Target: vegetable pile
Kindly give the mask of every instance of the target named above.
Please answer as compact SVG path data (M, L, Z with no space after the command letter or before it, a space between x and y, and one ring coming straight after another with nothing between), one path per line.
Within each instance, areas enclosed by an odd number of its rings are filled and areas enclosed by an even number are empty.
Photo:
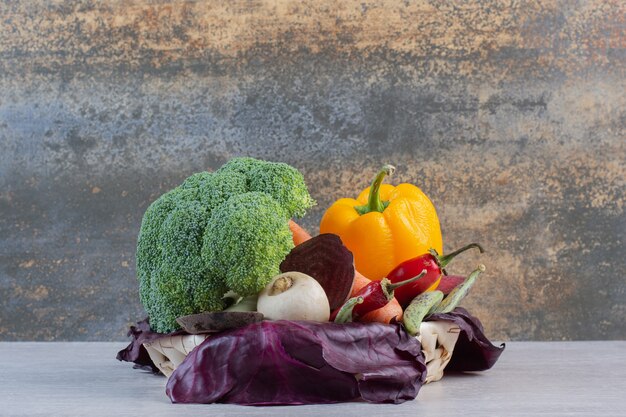
M459 371L484 370L494 365L505 346L496 347L486 338L480 321L458 306L486 267L481 264L467 276L448 276L445 268L459 254L475 247L482 253L484 248L475 242L443 256L440 226L434 206L421 190L410 183L393 186L382 183L396 169L386 164L369 187L355 199L342 198L328 208L321 221L319 235L313 237L291 219L302 216L314 204L301 173L290 165L236 157L214 172L196 173L152 203L144 215L138 240L137 265L141 300L150 318L131 328L132 343L117 358L158 371L163 364L155 363L142 343L154 344L166 339L170 344L184 335L199 334L199 346L168 364L167 394L173 402L221 402L252 405L329 403L356 400L397 403L415 398L422 384L440 379L445 367Z

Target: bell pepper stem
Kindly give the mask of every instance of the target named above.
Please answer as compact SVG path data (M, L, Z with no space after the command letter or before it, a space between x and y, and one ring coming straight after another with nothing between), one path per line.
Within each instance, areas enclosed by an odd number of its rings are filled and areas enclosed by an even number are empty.
M476 243L471 243L444 256L440 256L435 250L431 249L430 252L437 260L440 268L445 268L452 259L461 253L466 251L472 248L477 248L480 253L484 253L484 250L480 244Z
M368 204L354 207L357 211L361 215L371 212L380 212L382 213L388 204L380 199L380 187L385 177L393 175L395 171L395 167L386 163L381 169L371 184L368 199Z

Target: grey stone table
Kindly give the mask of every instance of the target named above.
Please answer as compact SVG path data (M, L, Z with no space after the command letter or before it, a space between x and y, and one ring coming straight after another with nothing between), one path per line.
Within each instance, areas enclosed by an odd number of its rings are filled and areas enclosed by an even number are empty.
M416 400L397 405L377 405L360 402L329 405L281 407L247 407L231 405L193 405L171 404L164 392L165 378L134 369L128 364L114 360L116 351L125 345L120 343L0 343L0 416L151 416L292 416L372 416L383 415L391 417L448 416L626 416L626 341L610 342L511 342L492 371L476 374L446 375L443 380L423 387Z

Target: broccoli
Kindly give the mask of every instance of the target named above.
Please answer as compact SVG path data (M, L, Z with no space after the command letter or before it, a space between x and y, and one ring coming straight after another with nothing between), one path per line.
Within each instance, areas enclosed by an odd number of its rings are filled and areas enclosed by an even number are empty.
M267 194L260 192L251 192L234 196L214 211L204 237L204 243L202 249L202 257L211 274L224 276L229 289L241 296L248 296L256 294L262 290L273 277L279 273L279 265L293 247L293 241L287 222L289 217L277 201Z
M140 299L151 319L151 326L161 332L168 332L178 328L175 318L199 311L218 311L224 308L224 302L221 298L226 290L223 282L208 275L207 270L201 259L201 252L204 231L210 216L209 204L202 204L207 194L201 192L203 183L198 181L196 188L190 185L200 177L197 173L180 186L160 197L147 210L143 220L138 240L137 253L137 270L140 283ZM216 174L202 173L208 181L221 181L222 189L220 194L222 203L230 196L225 190L230 187L232 196L238 192L239 181L226 176L222 178ZM212 294L212 297L197 297L201 294Z
M302 215L313 203L301 174L289 165L262 161L251 158L235 158L214 173L202 172L190 176L178 187L164 194L151 204L144 215L138 239L136 261L141 301L149 315L152 328L159 332L169 332L180 328L175 319L180 316L208 311L219 311L225 307L224 295L231 290L242 296L257 294L278 271L278 266L293 246L287 220L294 215Z

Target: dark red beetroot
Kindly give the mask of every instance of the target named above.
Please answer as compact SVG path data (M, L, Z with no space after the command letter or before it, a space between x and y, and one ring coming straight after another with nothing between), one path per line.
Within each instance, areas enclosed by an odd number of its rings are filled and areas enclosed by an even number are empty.
M439 284L436 290L442 291L446 295L450 293L454 288L463 283L466 277L457 275L443 275Z
M331 310L338 308L349 298L353 285L355 272L352 253L344 246L339 236L332 234L321 234L293 248L280 265L281 272L297 271L309 275L319 282L328 297Z

